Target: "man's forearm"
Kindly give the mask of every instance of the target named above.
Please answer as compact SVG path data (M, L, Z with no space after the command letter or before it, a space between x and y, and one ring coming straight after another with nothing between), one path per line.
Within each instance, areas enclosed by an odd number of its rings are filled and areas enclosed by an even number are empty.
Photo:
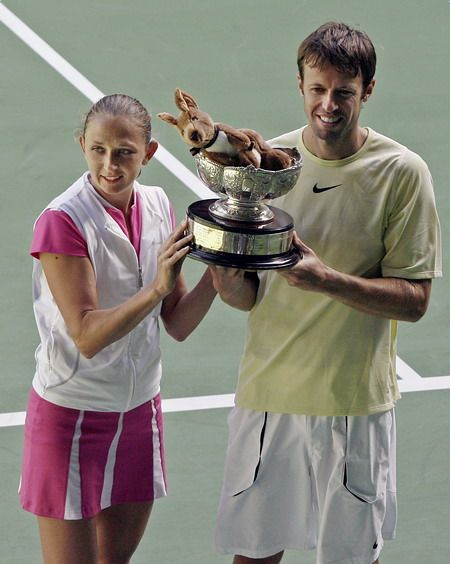
M424 314L428 306L431 287L431 280L410 280L398 278L377 278L369 279L345 274L332 270L325 278L323 282L322 291L331 297L362 312L377 316L404 321L418 321Z

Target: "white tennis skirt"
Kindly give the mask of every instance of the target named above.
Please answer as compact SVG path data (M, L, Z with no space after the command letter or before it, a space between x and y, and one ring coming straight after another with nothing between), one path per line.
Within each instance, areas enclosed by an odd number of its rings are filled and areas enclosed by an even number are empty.
M166 496L166 480L161 403L160 395L128 412L106 412L84 411L62 407L46 401L33 390L30 394L26 417L21 482L19 489L19 496L23 508L37 515L61 519L79 519L92 517L107 507L125 503L152 502L155 498Z

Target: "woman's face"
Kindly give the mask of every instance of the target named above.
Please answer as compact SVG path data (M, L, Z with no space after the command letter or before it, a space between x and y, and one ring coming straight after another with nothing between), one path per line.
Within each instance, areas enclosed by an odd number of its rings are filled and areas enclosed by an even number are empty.
M86 127L84 136L80 137L80 144L86 160L90 174L91 183L104 198L114 205L121 208L128 206L132 192L134 182L140 173L142 166L146 165L154 153L158 144L153 140L147 145L141 128L131 119L125 116L114 116L106 114L97 114L90 119Z

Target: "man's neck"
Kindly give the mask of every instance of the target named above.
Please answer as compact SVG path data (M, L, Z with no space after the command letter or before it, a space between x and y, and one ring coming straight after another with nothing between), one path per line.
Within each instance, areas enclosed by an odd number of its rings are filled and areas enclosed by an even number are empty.
M303 142L306 148L313 154L319 158L325 160L340 160L349 157L359 151L366 141L368 134L368 129L359 127L352 135L341 139L333 140L324 140L317 137L313 132L310 126L307 126L303 133Z

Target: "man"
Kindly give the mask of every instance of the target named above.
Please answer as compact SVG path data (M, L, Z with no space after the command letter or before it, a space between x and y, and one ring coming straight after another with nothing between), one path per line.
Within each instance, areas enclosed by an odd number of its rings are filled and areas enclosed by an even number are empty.
M423 160L403 146L359 124L360 110L373 93L376 58L373 44L364 32L333 21L320 27L301 43L298 54L298 81L308 125L271 141L273 146L297 146L305 162L297 186L275 204L293 215L296 231L294 242L303 257L293 268L253 273L211 266L216 287L225 303L250 312L235 404L229 418L229 441L216 535L217 551L234 554L234 563L279 564L286 549L317 549L317 564L377 564L384 540L394 538L396 519L395 464L395 404L399 397L395 369L397 320L417 321L424 315L429 301L432 278L440 276L440 233L430 174Z

